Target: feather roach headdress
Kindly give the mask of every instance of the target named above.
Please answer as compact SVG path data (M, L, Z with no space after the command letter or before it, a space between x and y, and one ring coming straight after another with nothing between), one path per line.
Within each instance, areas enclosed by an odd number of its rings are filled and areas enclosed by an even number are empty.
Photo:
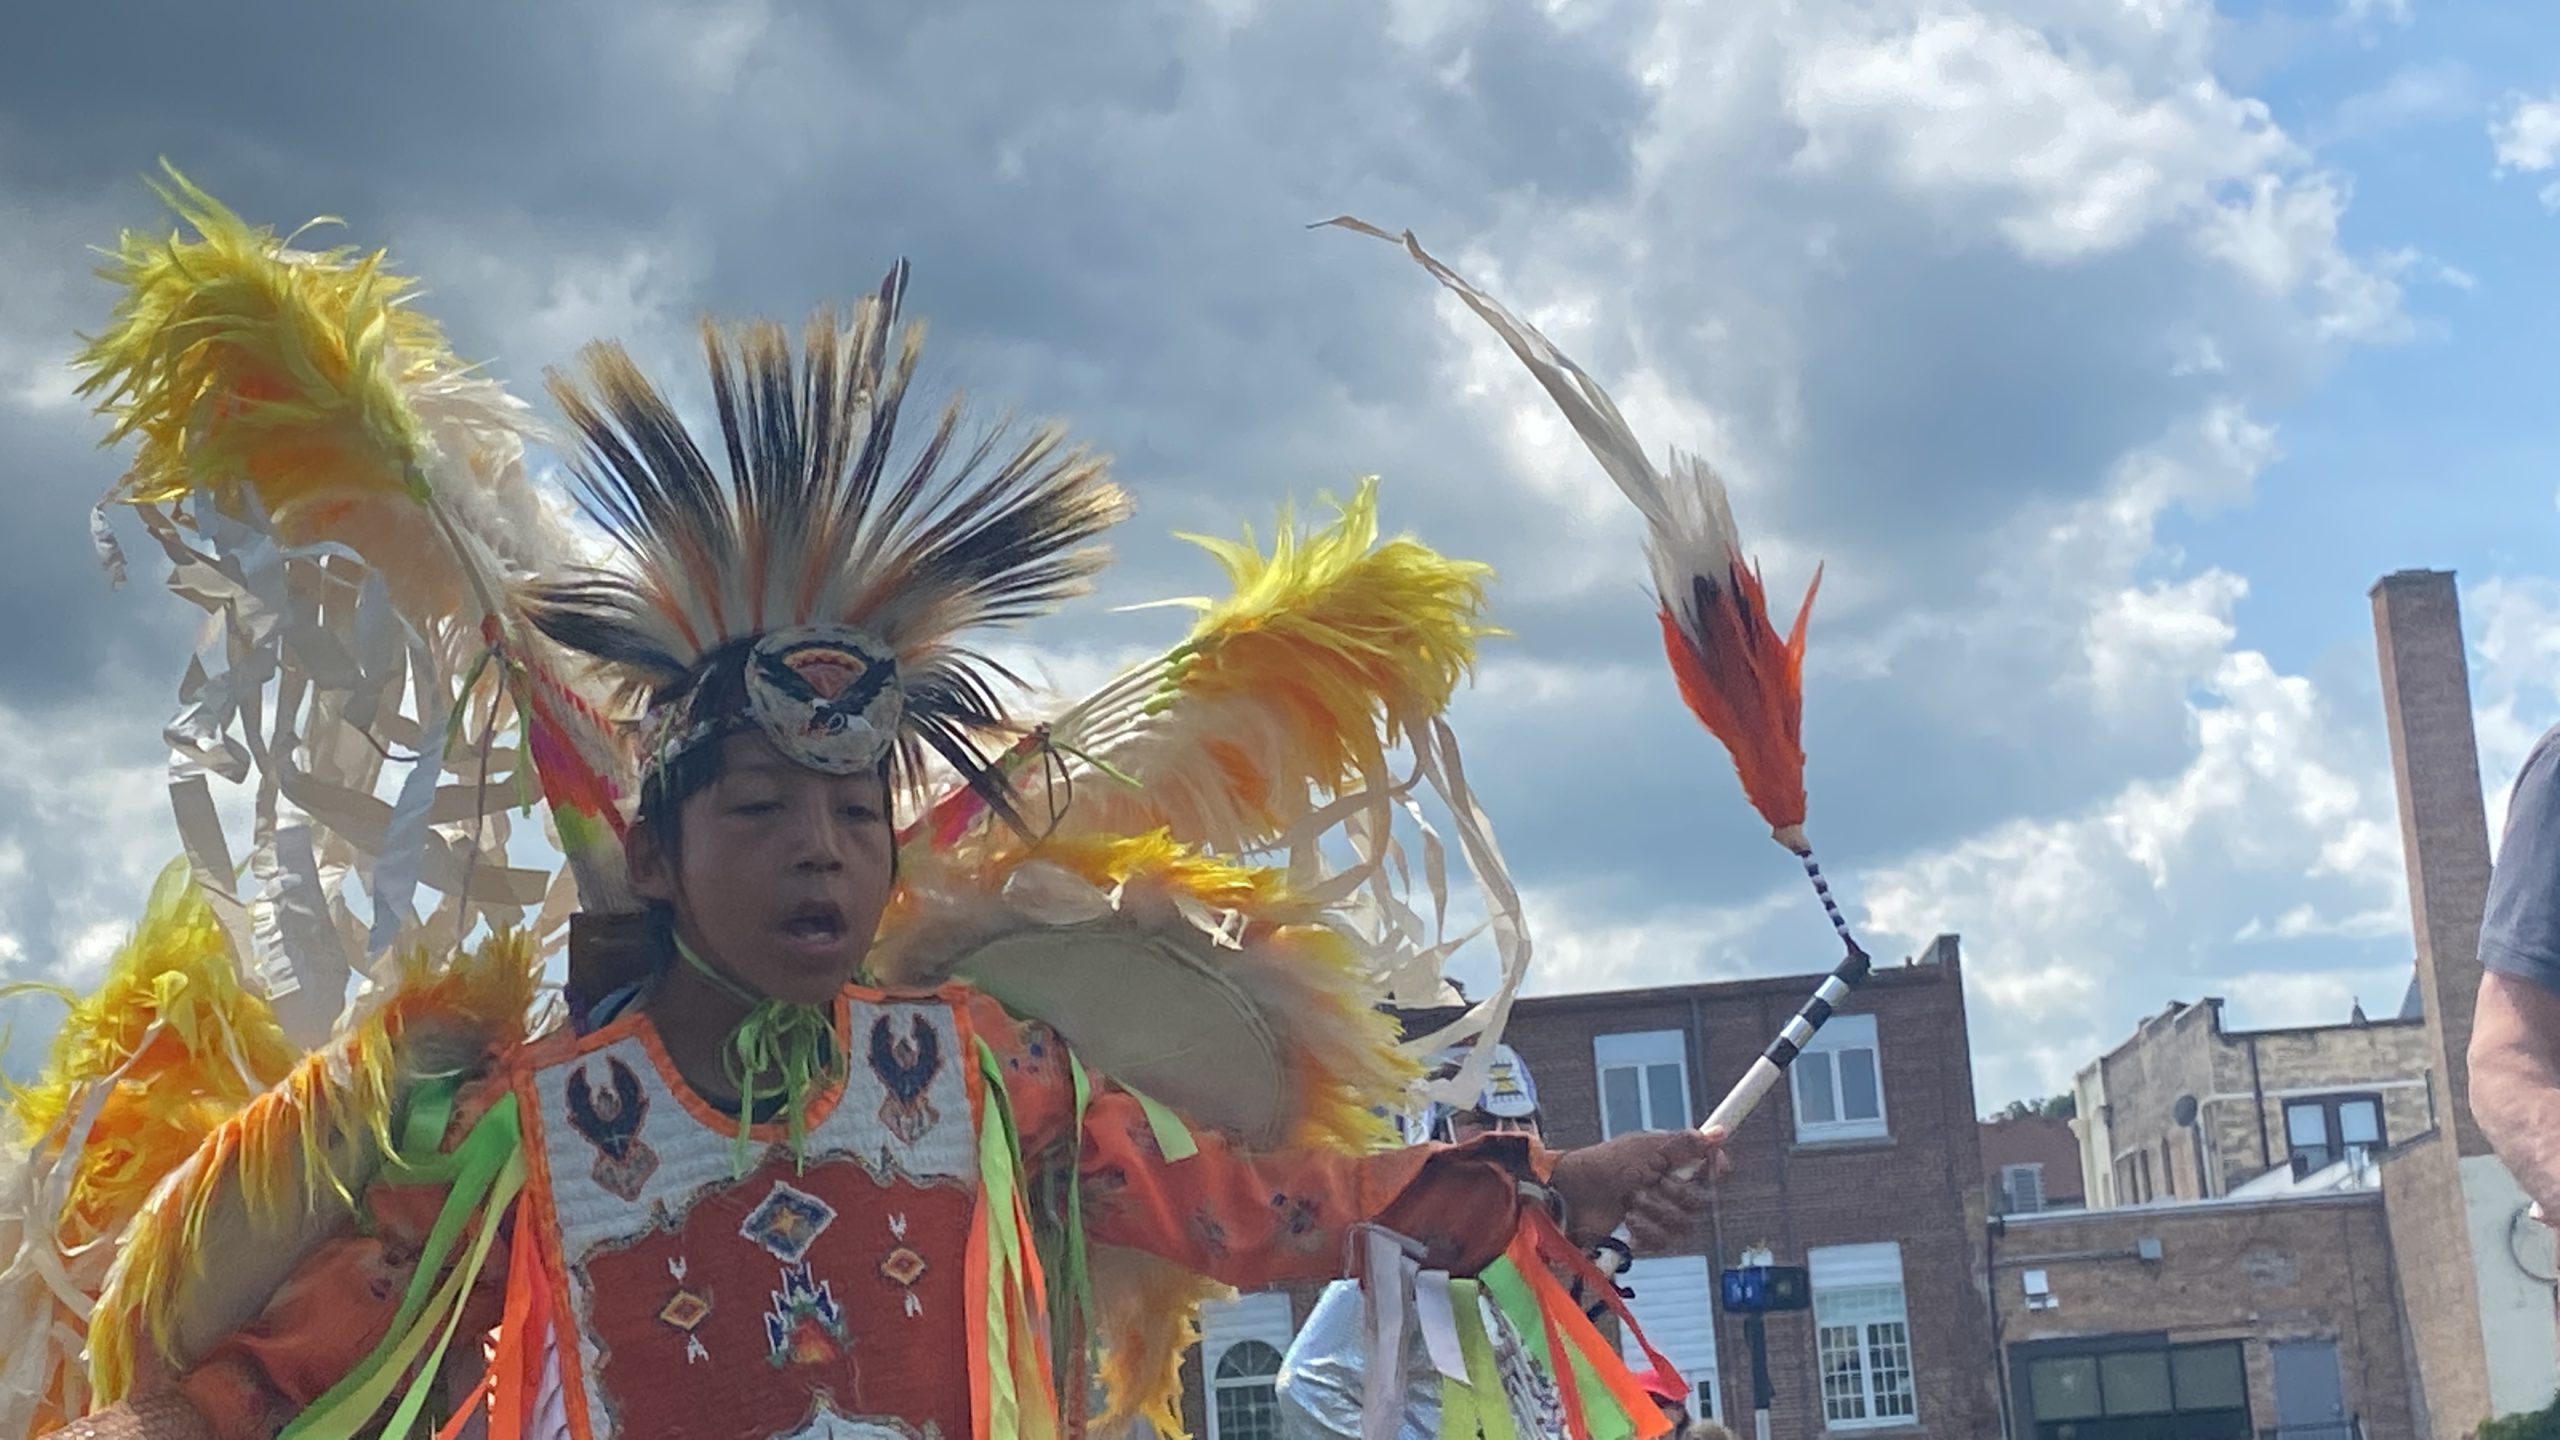
M961 632L1041 614L1082 589L1107 558L1096 539L1129 510L1102 457L1065 447L1063 429L1047 425L1008 447L1001 428L962 447L962 401L953 396L921 442L899 454L900 414L921 353L923 326L898 323L908 271L902 262L846 324L826 311L811 320L797 359L781 326L761 321L726 331L706 321L703 332L726 475L619 345L589 348L584 383L555 373L552 394L586 444L574 468L588 510L622 548L629 567L539 586L527 608L548 636L607 665L644 710L642 782L698 747L756 729L802 765L847 774L891 763L908 787L922 784L928 750L958 771L1002 817L1021 819L979 744L1009 724L991 681L1011 676L954 640Z

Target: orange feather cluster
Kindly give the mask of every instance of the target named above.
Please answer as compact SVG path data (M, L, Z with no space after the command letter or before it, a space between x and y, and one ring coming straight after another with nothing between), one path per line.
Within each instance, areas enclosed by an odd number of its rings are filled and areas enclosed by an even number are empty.
M1769 824L1779 842L1800 855L1810 848L1803 831L1807 808L1804 776L1806 757L1801 742L1802 670L1809 613L1822 576L1818 568L1789 632L1782 640L1770 620L1760 574L1737 559L1728 568L1728 585L1713 588L1701 578L1694 590L1694 618L1688 627L1667 603L1660 612L1665 648L1681 697L1693 714L1728 747L1748 800Z

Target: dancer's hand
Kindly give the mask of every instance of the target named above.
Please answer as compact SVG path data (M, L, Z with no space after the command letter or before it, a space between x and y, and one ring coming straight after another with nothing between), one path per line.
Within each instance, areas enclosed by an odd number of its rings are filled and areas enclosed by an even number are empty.
M1578 1245L1594 1245L1624 1224L1640 1250L1656 1251L1676 1248L1709 1202L1712 1186L1731 1171L1722 1131L1681 1130L1628 1133L1593 1146L1565 1152L1556 1159L1552 1185L1565 1202L1572 1240Z

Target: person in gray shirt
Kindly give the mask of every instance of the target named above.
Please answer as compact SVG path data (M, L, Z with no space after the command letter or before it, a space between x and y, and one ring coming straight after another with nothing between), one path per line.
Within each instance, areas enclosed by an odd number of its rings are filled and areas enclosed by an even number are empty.
M2546 1217L2560 1217L2560 726L2538 741L2513 786L2502 842L2493 868L2478 948L2484 969L2468 1056L2471 1106L2484 1135Z

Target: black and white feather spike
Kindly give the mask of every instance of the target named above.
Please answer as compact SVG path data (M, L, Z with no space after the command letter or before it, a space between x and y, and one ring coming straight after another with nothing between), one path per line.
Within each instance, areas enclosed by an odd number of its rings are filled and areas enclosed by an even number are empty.
M963 398L948 398L927 431L908 442L900 423L923 345L923 325L900 322L908 269L902 261L849 320L823 310L809 322L796 357L783 326L770 321L701 326L725 472L620 344L598 343L584 352L583 377L552 373L551 394L584 444L570 463L582 504L621 550L621 564L536 588L527 607L546 634L603 664L657 729L715 718L688 714L712 673L741 662L760 636L803 627L841 627L890 659L902 700L893 741L901 780L921 785L928 748L983 790L1002 816L1021 819L988 768L986 746L1013 732L996 687L1015 678L961 641L968 632L1037 617L1085 590L1109 557L1101 537L1130 511L1102 456L1068 444L1055 423L1018 436L1001 424L962 444Z

